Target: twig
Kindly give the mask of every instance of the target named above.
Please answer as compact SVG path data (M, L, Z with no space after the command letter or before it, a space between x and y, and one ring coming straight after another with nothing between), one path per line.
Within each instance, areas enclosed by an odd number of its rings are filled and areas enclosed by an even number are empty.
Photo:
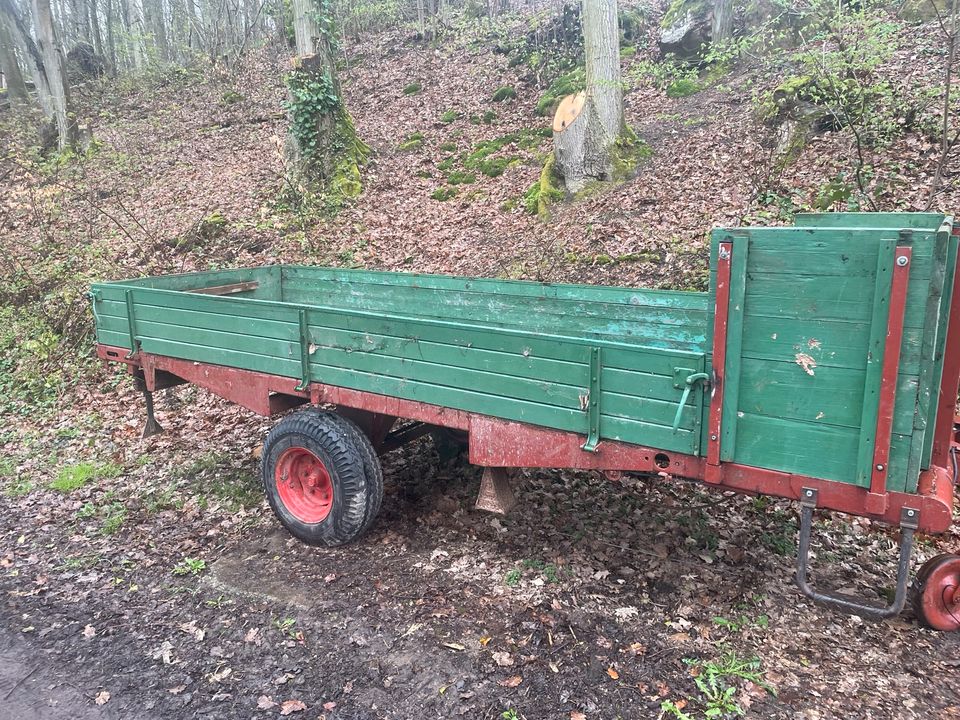
M33 668L29 673L15 683L11 688L4 696L3 700L6 701L13 693L16 690L27 680L34 674L39 670L39 665Z

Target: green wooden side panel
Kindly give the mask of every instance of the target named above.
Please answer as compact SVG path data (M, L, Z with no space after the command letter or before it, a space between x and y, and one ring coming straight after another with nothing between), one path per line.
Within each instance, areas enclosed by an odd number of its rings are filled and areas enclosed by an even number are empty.
M650 348L547 333L560 323L542 323L538 332L498 327L458 317L447 319L390 315L372 308L361 310L199 295L120 284L96 286L99 340L131 348L127 292L131 295L137 343L148 353L302 378L299 312L305 306L309 338L309 378L314 381L587 434L588 425L584 402L589 392L590 351L601 346L605 354L600 386L600 436L695 455L699 450L702 390L692 393L681 413L678 430L672 428L682 390L674 386L674 370L679 367L700 373L704 367L704 353Z

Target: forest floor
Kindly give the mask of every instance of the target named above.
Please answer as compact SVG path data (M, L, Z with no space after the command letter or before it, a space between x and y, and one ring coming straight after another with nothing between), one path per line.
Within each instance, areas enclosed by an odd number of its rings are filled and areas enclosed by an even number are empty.
M614 484L586 472L523 471L517 508L505 519L473 511L480 471L462 461L442 462L428 439L385 456L386 495L379 521L368 535L347 547L317 550L292 540L272 516L259 488L259 446L272 423L193 388L173 388L157 398L164 434L141 440L142 404L121 372L84 359L61 370L75 375L56 399L32 406L4 403L0 444L0 646L0 717L15 717L392 719L449 718L520 719L704 717L730 687L729 701L754 718L960 718L960 637L921 630L910 614L877 624L819 608L804 600L792 584L798 512L793 504L712 493L696 485L634 476ZM540 89L493 49L488 33L473 28L436 47L419 45L398 30L372 35L348 46L345 90L359 133L374 149L361 196L330 220L317 221L285 193L281 156L284 57L265 48L234 72L179 73L87 90L85 115L99 146L69 163L42 163L14 149L15 135L4 139L2 240L5 254L21 262L23 294L56 299L45 306L63 327L84 327L87 309L81 295L89 279L287 261L546 280L705 289L709 228L778 216L757 194L768 169L770 132L751 119L756 84L777 80L748 67L687 98L669 98L654 84L637 81L626 97L627 117L652 150L637 179L577 204L558 206L547 223L524 212L520 198L537 176L549 141L533 111ZM867 521L826 515L817 518L816 582L883 602L896 569L897 534ZM849 139L830 132L817 138L776 182L780 197L808 203L839 171L849 153ZM920 209L932 174L935 146L910 134L886 150L892 189L883 209ZM511 160L500 177L478 176L445 202L429 197L450 178L437 165L515 133L498 152ZM943 537L919 537L916 561L960 548L957 529ZM57 382L55 350L39 341L28 345L48 383ZM9 301L3 323L22 323L26 305ZM493 104L491 95L504 84L516 88L516 100ZM945 207L960 207L956 178L940 198ZM416 132L423 145L399 149ZM470 120L494 111L490 124ZM916 30L918 48L931 38ZM624 69L640 67L642 51Z

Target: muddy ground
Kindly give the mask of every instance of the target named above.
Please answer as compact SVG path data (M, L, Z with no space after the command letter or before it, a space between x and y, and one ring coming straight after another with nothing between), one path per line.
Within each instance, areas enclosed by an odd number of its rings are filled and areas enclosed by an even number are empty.
M20 479L30 478L31 463L58 462L64 467L94 445L114 466L101 466L99 479L65 493L47 486L7 487L0 540L3 636L9 648L0 657L0 692L6 717L226 718L307 717L331 720L395 718L638 718L679 717L665 703L692 717L704 717L710 696L695 683L720 667L719 686L733 688L731 700L752 718L960 718L960 638L919 629L908 612L895 621L872 623L812 606L791 585L797 509L786 503L711 493L695 485L654 478L627 478L617 485L588 473L528 470L517 485L521 502L509 517L499 518L472 510L480 472L459 459L443 463L428 438L385 457L387 492L380 520L362 541L337 549L310 548L288 537L271 514L257 488L258 447L269 423L196 390L177 389L159 403L166 434L138 440L139 409L132 391L121 383L89 398L102 414L63 417L55 456L30 457L30 431L20 428ZM818 520L817 583L880 600L896 569L896 535L863 521L824 516ZM920 560L958 543L957 535L938 540L920 539Z

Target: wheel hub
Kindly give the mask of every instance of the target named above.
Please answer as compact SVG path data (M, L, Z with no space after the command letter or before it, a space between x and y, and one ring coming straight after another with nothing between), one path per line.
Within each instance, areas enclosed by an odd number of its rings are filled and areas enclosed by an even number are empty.
M919 595L917 609L921 620L931 628L944 631L960 631L960 555L944 554L931 559L919 571L917 577Z
M301 522L310 523L320 523L329 515L333 502L333 486L329 473L320 458L306 448L293 447L285 450L277 460L275 472L276 487L281 500L288 511Z

